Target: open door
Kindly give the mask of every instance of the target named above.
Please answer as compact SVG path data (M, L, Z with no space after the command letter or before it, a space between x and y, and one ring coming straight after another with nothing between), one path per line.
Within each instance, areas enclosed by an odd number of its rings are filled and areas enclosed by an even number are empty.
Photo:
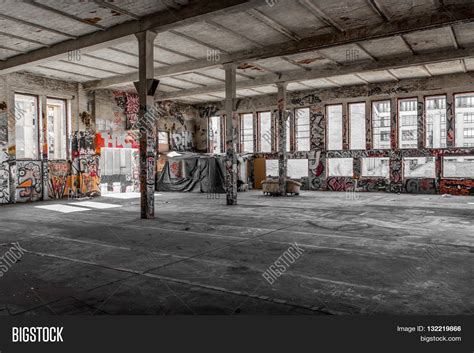
M266 171L265 158L258 158L254 159L254 188L257 189L262 189L262 185L261 184L266 178Z

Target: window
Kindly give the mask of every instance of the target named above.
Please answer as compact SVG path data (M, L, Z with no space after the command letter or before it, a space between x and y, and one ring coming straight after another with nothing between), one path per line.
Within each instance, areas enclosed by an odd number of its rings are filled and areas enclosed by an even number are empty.
M308 177L308 159L288 159L287 163L287 173L289 178L300 179L304 177Z
M300 109L295 109L295 120L296 142L296 151L310 151L310 112L309 108L304 108Z
M465 156L461 157L443 157L443 177L448 178L474 178L474 156Z
M279 175L279 161L274 159L270 160L265 160L266 170L266 175L272 177L278 177Z
M343 125L342 114L342 105L330 105L326 107L327 111L327 139L328 137L327 146L327 150L342 150L342 129Z
M248 153L253 153L254 151L253 125L253 114L249 113L250 114L242 114L241 117L241 144L241 152Z
M428 97L425 99L426 119L426 148L446 148L446 96L434 96L432 97Z
M222 138L221 121L221 117L219 116L214 116L209 118L209 152L219 154L223 152L222 145Z
M58 99L47 99L47 135L48 153L49 159L67 159L67 114L66 101Z
M407 157L403 159L404 168L403 169L405 178L418 178L416 177L425 178L435 178L436 175L435 170L435 161L434 157Z
M19 159L39 159L38 136L38 100L36 96L17 94L14 95L15 102L15 115L16 123L15 127L16 141L16 157Z
M300 179L304 177L308 177L308 159L287 159L287 171L288 177L296 179ZM279 177L279 161L275 159L269 159L265 160L266 170L266 175L272 177Z
M464 138L474 138L474 128L464 128L463 135Z
M365 115L365 103L353 103L348 105L349 107L350 131L350 149L355 150L366 149L366 131L365 124L366 126Z
M286 121L286 145L285 150L286 152L290 152L291 150L291 121L292 117L289 111L287 111L288 117Z
M372 117L373 139L373 149L388 149L391 147L390 144L390 100L384 101L372 102Z
M414 99L401 99L398 101L399 105L398 111L399 121L399 148L418 148L417 127L417 98Z
M463 122L466 123L474 123L474 113L464 113L463 118Z
M389 178L389 158L379 157L374 158L361 158L361 176L366 177L378 177Z
M272 152L272 142L271 121L272 115L269 111L267 112L262 112L258 113L259 132L260 148L260 152Z
M165 131L159 131L158 134L158 151L161 152L168 152L170 143L169 142L169 132Z
M456 147L464 147L473 143L474 143L474 135L471 134L472 129L474 129L474 93L467 93L465 94L459 94L455 95L455 139Z
M328 176L336 176L349 177L353 177L353 158L329 158L328 161Z

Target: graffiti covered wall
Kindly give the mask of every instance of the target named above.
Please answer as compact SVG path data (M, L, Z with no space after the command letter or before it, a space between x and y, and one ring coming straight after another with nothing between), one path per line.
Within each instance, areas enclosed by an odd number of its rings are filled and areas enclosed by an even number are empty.
M42 173L42 165L41 161L34 161L20 160L16 162L17 170L16 198L16 202L31 202L41 200L42 198L43 185L42 180L43 180Z
M10 169L8 161L10 156L6 153L0 151L0 204L2 204L10 202Z
M48 199L60 199L68 195L67 191L68 189L68 182L70 182L70 173L69 162L65 161L49 161L47 165L48 171L47 175L48 177Z

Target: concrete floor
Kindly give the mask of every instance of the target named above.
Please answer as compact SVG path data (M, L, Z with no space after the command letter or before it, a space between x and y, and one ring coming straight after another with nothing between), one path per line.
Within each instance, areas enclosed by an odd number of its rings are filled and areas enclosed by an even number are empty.
M239 206L225 206L225 194L218 199L208 199L206 194L162 193L156 200L156 220L139 220L139 198L125 200L103 197L89 201L118 205L122 207L65 213L43 209L36 206L80 204L80 201L68 200L0 206L0 257L17 241L28 252L0 278L0 314L321 314L474 314L474 199L469 197L444 197L437 195L400 195L380 193L359 193L356 200L348 200L345 193L323 192L304 192L298 197L277 198L265 197L258 190L239 194ZM271 286L261 275L294 241L304 250L302 256Z

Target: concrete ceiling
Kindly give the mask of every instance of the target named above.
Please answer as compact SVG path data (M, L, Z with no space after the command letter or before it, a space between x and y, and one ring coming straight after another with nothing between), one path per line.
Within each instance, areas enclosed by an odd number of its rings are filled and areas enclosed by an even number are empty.
M159 32L155 42L155 71L161 82L156 96L188 102L220 101L224 96L224 71L220 63L236 58L237 64L238 97L255 96L277 92L273 83L284 79L290 82L288 90L292 91L373 83L462 72L474 70L474 24L468 15L474 13L474 3L470 1L451 0L443 1L424 0L396 2L389 0L274 0L257 2L252 6L228 13L222 9L208 17L185 22L181 25ZM154 13L173 12L191 5L194 1L178 0L155 1L151 0L130 1L126 0L83 2L59 2L51 0L36 0L2 6L0 14L0 60L7 63L30 52L89 34L99 33L118 25L139 19ZM85 87L91 89L106 88L134 90L132 83L138 69L137 41L132 35L100 46L80 48L78 57L68 53L18 66L18 70L62 80L84 83ZM342 38L337 45L322 45L316 51L313 39L321 38L331 44L338 34ZM358 30L363 40L346 40L346 33L354 33ZM444 13L447 21L431 26L438 13ZM382 28L394 27L393 35L382 33ZM420 20L428 23L418 31ZM302 43L312 44L307 49ZM8 72L16 71L14 66Z

